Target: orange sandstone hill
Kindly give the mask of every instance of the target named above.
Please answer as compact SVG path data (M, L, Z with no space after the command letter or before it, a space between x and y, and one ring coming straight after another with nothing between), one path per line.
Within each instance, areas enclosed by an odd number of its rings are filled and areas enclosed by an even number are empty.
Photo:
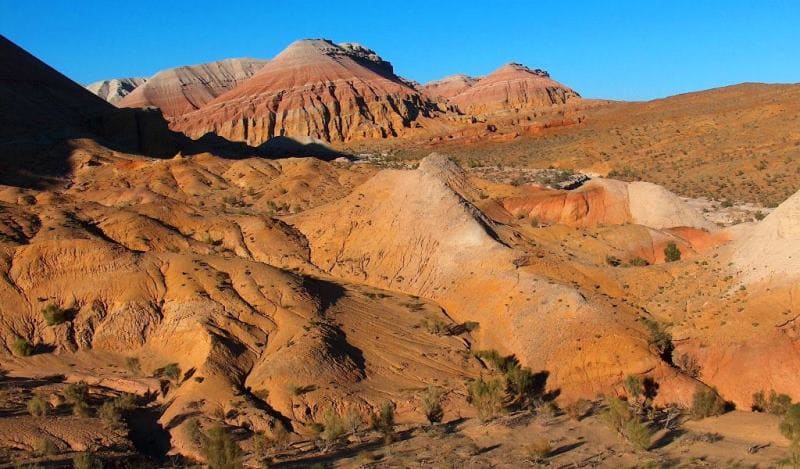
M405 81L395 75L391 64L381 58L373 51L357 44L335 44L329 40L316 39L295 41L252 77L236 88L218 97L199 110L174 119L172 127L192 137L198 137L210 132L234 141L242 141L252 145L259 145L276 136L308 137L335 142L342 142L357 139L396 136L413 126L422 118L432 116L437 110L436 106Z
M255 74L267 61L244 58L242 59L228 59L204 64L178 67L159 72L127 95L117 104L121 107L139 107L154 106L159 107L164 115L168 117L177 116L198 109L216 97L234 88L243 81Z
M539 69L532 69L517 63L509 63L488 75L477 80L463 75L459 75L428 84L424 88L429 94L446 99L467 114L477 114L508 110L520 110L548 106L556 104L563 104L570 100L579 99L580 95L571 89L551 79L547 72Z

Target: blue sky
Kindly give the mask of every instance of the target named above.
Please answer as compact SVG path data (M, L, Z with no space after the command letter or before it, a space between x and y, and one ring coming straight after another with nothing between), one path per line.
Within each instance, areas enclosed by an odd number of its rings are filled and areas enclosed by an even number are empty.
M553 77L589 97L641 100L747 81L776 82L800 82L800 0L742 0L538 1L418 1L414 0L376 1L222 1L218 0L113 2L88 0L0 0L0 33L76 81L85 83L104 78L151 75L160 69L232 57L271 58L296 38L323 37L339 42L358 42L370 47L394 64L397 74L423 82L456 73L483 75L512 60L549 71Z

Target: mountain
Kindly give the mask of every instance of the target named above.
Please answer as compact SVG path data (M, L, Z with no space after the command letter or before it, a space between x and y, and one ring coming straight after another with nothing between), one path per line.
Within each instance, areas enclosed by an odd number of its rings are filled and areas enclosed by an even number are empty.
M461 76L454 77L427 85L426 89L433 93L438 92L452 103L458 106L461 111L470 114L478 114L509 110L520 110L545 107L557 104L563 104L571 100L579 99L580 95L571 89L551 79L547 72L539 69L532 69L517 63L508 63L490 74L476 80Z
M478 82L478 79L463 74L459 74L443 78L440 80L429 82L422 86L423 90L433 97L438 98L449 99L455 96L473 86Z
M435 106L407 83L394 74L392 65L371 50L356 44L337 44L321 38L294 42L266 65L256 74L236 88L219 96L199 110L174 119L172 127L196 138L210 131L230 140L246 142L251 145L259 145L276 136L309 137L331 142L340 142L368 138L381 138L398 135L435 111Z
M116 104L136 88L146 82L146 78L134 77L136 78L123 78L98 81L85 86L88 90L105 100L113 104Z
M113 111L113 106L96 96L25 51L4 37L0 35L0 140L19 140L30 134L42 134L55 128L57 133L63 134L83 127L87 119Z
M258 71L267 61L243 58L241 59L228 59L199 65L183 66L159 72L147 80L145 84L137 88L119 102L119 107L145 107L152 106L159 107L165 116L170 117L181 115L199 108L223 93L232 89Z

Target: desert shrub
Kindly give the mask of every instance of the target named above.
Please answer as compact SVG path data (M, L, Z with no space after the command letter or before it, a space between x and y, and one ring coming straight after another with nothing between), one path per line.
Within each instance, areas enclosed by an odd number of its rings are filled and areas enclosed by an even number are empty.
M162 369L162 374L173 382L177 383L180 377L181 373L181 369L177 363L171 363L167 365Z
M673 262L681 260L681 251L674 242L669 242L664 249L665 260L668 262Z
M626 402L618 398L612 397L606 399L607 408L601 415L602 420L611 428L624 438L635 447L647 450L650 446L650 442L652 433L648 425L641 421L631 410Z
M391 401L386 401L381 406L378 412L373 412L370 417L370 428L387 436L392 434L394 430L395 420L394 405Z
M193 418L188 419L185 425L185 431L187 436L192 443L198 445L202 443L203 439L203 435L202 431L200 427L199 420L195 417L191 417Z
M102 468L102 463L95 456L90 453L79 453L73 457L73 469L98 469Z
M125 367L132 375L137 376L141 373L141 365L140 360L136 357L126 357L125 362Z
M444 414L442 404L443 391L439 388L433 387L429 387L421 397L421 408L426 418L430 424L435 424L442 421Z
M634 266L640 267L643 266L648 266L649 262L643 258L638 256L635 256L628 261L629 265Z
M48 456L56 454L58 452L58 448L53 440L47 437L42 437L35 440L33 447L34 451L37 455L44 456Z
M534 377L530 368L520 366L518 363L514 362L513 364L509 365L505 372L508 390L518 399L526 400L532 397L532 389L534 382Z
M478 379L470 380L467 384L468 402L470 402L476 410L480 419L486 421L497 416L502 411L504 394L502 381L496 378L484 379L481 375Z
M725 412L726 405L724 401L717 392L715 388L710 389L704 386L698 386L693 395L690 412L693 418L700 419L720 415Z
M73 414L77 416L88 416L89 412L89 407L87 402L88 396L88 384L80 380L80 382L71 384L66 387L64 392L64 396L68 403L72 405Z
M621 259L618 258L614 256L608 255L607 255L605 260L607 264L611 266L616 267L620 266L622 263Z
M41 310L41 313L44 318L47 325L52 326L62 324L68 320L68 312L64 310L53 304L49 304Z
M535 440L531 443L523 448L526 461L533 464L542 464L552 451L552 446L548 440L539 438Z
M580 398L566 405L564 409L566 413L572 420L579 421L588 415L591 411L593 406L592 402L586 399Z
M105 401L100 407L98 414L104 425L111 429L119 428L123 427L122 413L115 403L112 401Z
M242 450L224 427L216 426L209 430L208 435L203 435L201 447L201 451L210 469L239 469L243 468L242 458L243 458Z
M50 409L50 404L40 397L41 396L36 395L29 400L27 404L27 409L30 415L39 417L46 416Z
M480 350L473 352L475 356L487 362L497 370L505 373L508 368L514 359L511 357L506 357L501 355L495 350Z
M626 422L623 428L623 434L626 440L635 447L644 450L648 450L651 445L651 439L652 433L648 425L639 419L634 417Z
M429 334L435 335L442 336L451 334L451 328L449 324L437 318L425 318L420 322L420 326L426 330Z
M253 434L252 438L253 454L259 462L267 457L267 456L270 445L270 442L266 435L262 432L257 432Z
M754 394L753 395L753 401L752 410L762 412L768 412L777 415L785 415L791 406L792 405L792 401L791 397L785 394L779 394L772 390L771 390L767 398L762 390Z
M346 430L352 435L357 436L360 432L364 423L362 416L358 411L354 409L350 409L345 415L343 419Z
M12 342L10 347L13 354L20 357L30 356L33 352L33 347L31 343L27 340L21 337L15 337Z
M683 353L674 359L674 363L678 369L679 369L687 375L693 378L699 378L701 374L701 369L699 364L696 358L691 355L687 353Z
M340 440L345 435L346 431L343 419L338 412L337 412L332 408L328 408L323 415L323 419L324 431L322 435L323 440L325 440L329 446L334 444Z
M672 362L672 354L674 347L671 334L658 322L650 319L644 318L644 325L648 328L650 335L648 342L651 348L664 360L668 362Z
M800 404L793 404L788 409L779 425L779 429L783 436L787 438L790 442L789 458L784 462L793 467L797 467L800 462Z

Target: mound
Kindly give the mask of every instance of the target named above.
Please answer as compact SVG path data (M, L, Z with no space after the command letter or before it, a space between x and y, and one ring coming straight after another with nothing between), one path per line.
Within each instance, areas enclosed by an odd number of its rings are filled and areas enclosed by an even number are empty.
M639 373L648 370L674 381L674 374L649 352L641 338L625 329L638 330L634 317L616 317L612 322L601 311L603 307L589 303L579 291L537 275L525 268L524 253L511 248L504 242L497 226L475 207L469 199L474 190L460 169L444 157L437 155L424 159L415 171L384 170L340 200L286 219L308 238L311 250L311 261L321 269L335 276L424 297L441 303L455 321L474 321L480 324L477 334L478 346L516 355L524 364L551 373L549 384L560 389L566 395L591 395L609 390L627 372ZM682 388L678 385L666 391L671 393Z
M193 137L198 137L211 132L230 140L246 142L255 147L276 136L297 137L312 137L320 140L341 142L363 138L381 138L398 135L422 117L431 115L433 106L414 89L394 74L391 65L369 49L353 44L337 45L327 40L301 40L292 44L266 65L259 72L236 88L218 97L199 110L175 119L172 126Z
M658 229L678 227L690 227L711 230L714 226L698 212L683 202L679 197L660 186L645 182L635 182L629 183L608 179L597 178L572 191L556 191L536 189L527 189L531 194L504 198L501 202L505 209L515 215L522 215L552 224L561 224L578 227L591 227L632 223Z
M88 90L105 100L113 104L117 103L139 86L146 82L146 78L140 78L123 78L98 81L85 86Z
M198 65L184 66L166 70L157 73L119 102L119 107L131 107L135 108L153 106L160 108L163 114L168 117L174 117L198 109L221 94L234 88L257 72L268 61L245 58L241 59L230 59Z
M748 232L740 234L731 247L732 251L731 259L742 283L768 282L771 286L791 281L800 276L800 191L781 204L771 213Z
M473 82L461 78L451 79L443 83L433 84L431 92L436 93L437 89L454 104L462 111L468 114L479 114L511 110L515 111L550 106L581 98L576 92L551 79L548 73L538 69L534 70L518 63L511 63L501 67L490 74ZM460 88L457 93L447 96L447 94Z

